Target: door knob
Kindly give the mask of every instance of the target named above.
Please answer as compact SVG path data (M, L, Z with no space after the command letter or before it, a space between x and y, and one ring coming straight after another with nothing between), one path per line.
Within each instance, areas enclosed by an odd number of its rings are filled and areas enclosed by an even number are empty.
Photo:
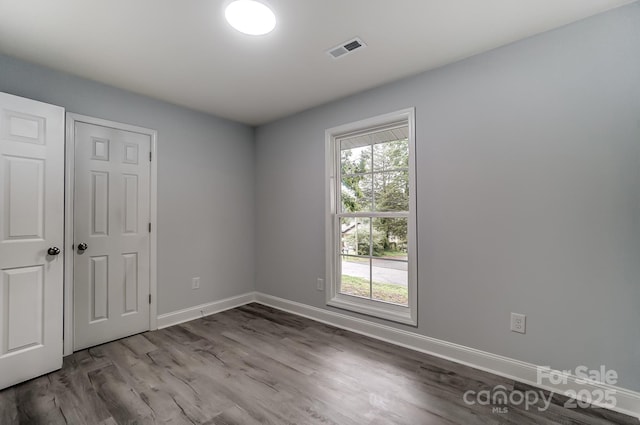
M50 247L47 252L49 256L50 255L53 256L57 255L61 252L59 248L57 247Z
M86 251L84 250L88 249L88 245L85 243L81 243L79 244L78 245L78 250L81 251Z

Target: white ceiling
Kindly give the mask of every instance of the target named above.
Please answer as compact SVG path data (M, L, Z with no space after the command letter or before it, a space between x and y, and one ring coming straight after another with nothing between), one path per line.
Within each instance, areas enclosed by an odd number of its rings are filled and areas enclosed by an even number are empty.
M629 3L634 0L265 0L277 14L278 25L273 32L264 37L246 36L231 29L224 19L224 0L0 0L0 52L43 65L146 95L249 124L258 125L353 93L430 69ZM337 60L330 58L324 51L357 36L369 46Z

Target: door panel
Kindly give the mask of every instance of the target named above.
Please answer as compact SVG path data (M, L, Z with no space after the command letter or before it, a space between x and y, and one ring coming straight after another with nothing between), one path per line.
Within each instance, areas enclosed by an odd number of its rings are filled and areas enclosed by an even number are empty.
M124 285L125 289L124 294L124 313L126 314L138 312L138 253L131 253L129 254L123 254L124 272Z
M105 172L90 171L91 175L92 187L90 188L91 196L91 236L108 236L109 216L109 208L108 204L109 196L109 173Z
M11 353L34 346L43 345L43 293L44 275L42 265L17 268L3 270L2 292L6 297L5 301L6 333L6 344L1 354Z
M129 131L80 122L75 123L75 159L74 242L76 247L74 261L74 350L81 349L144 331L149 329L149 267L150 239L147 226L150 212L150 163L146 159L151 146L150 136ZM77 250L80 243L88 244L87 250Z
M64 108L6 94L0 92L0 214L0 389L60 368L62 364L63 254L47 255L48 247L63 247L64 161Z
M90 257L91 265L91 278L90 285L91 289L90 298L92 311L90 323L108 319L108 256L97 256L95 257Z
M8 240L25 239L43 239L44 215L44 160L9 156L5 155L4 160L5 173L4 186L6 203L4 203L6 221L5 222L6 230L5 235Z

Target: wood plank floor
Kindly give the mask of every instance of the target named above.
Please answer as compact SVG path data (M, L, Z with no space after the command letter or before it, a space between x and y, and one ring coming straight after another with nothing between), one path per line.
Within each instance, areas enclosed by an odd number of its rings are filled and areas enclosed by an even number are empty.
M494 375L335 328L256 304L246 306L154 332L149 332L81 351L67 357L61 370L0 392L0 424L88 424L92 425L139 424L322 424L411 424L638 424L639 420L602 409L564 409L564 399L556 396L547 411L515 405L507 406L507 413L493 413L492 406L466 405L462 395L468 390L481 391L501 385L511 391L532 389Z

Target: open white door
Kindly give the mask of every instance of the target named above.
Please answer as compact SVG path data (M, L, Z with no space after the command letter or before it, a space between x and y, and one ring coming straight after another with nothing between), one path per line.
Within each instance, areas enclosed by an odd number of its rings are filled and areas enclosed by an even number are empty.
M6 94L0 92L0 389L53 371L62 367L63 329L63 260L62 256L64 212L64 108Z
M75 164L74 205L74 349L78 350L148 330L150 326L150 165L151 135L76 120L73 127L75 145L74 160Z

